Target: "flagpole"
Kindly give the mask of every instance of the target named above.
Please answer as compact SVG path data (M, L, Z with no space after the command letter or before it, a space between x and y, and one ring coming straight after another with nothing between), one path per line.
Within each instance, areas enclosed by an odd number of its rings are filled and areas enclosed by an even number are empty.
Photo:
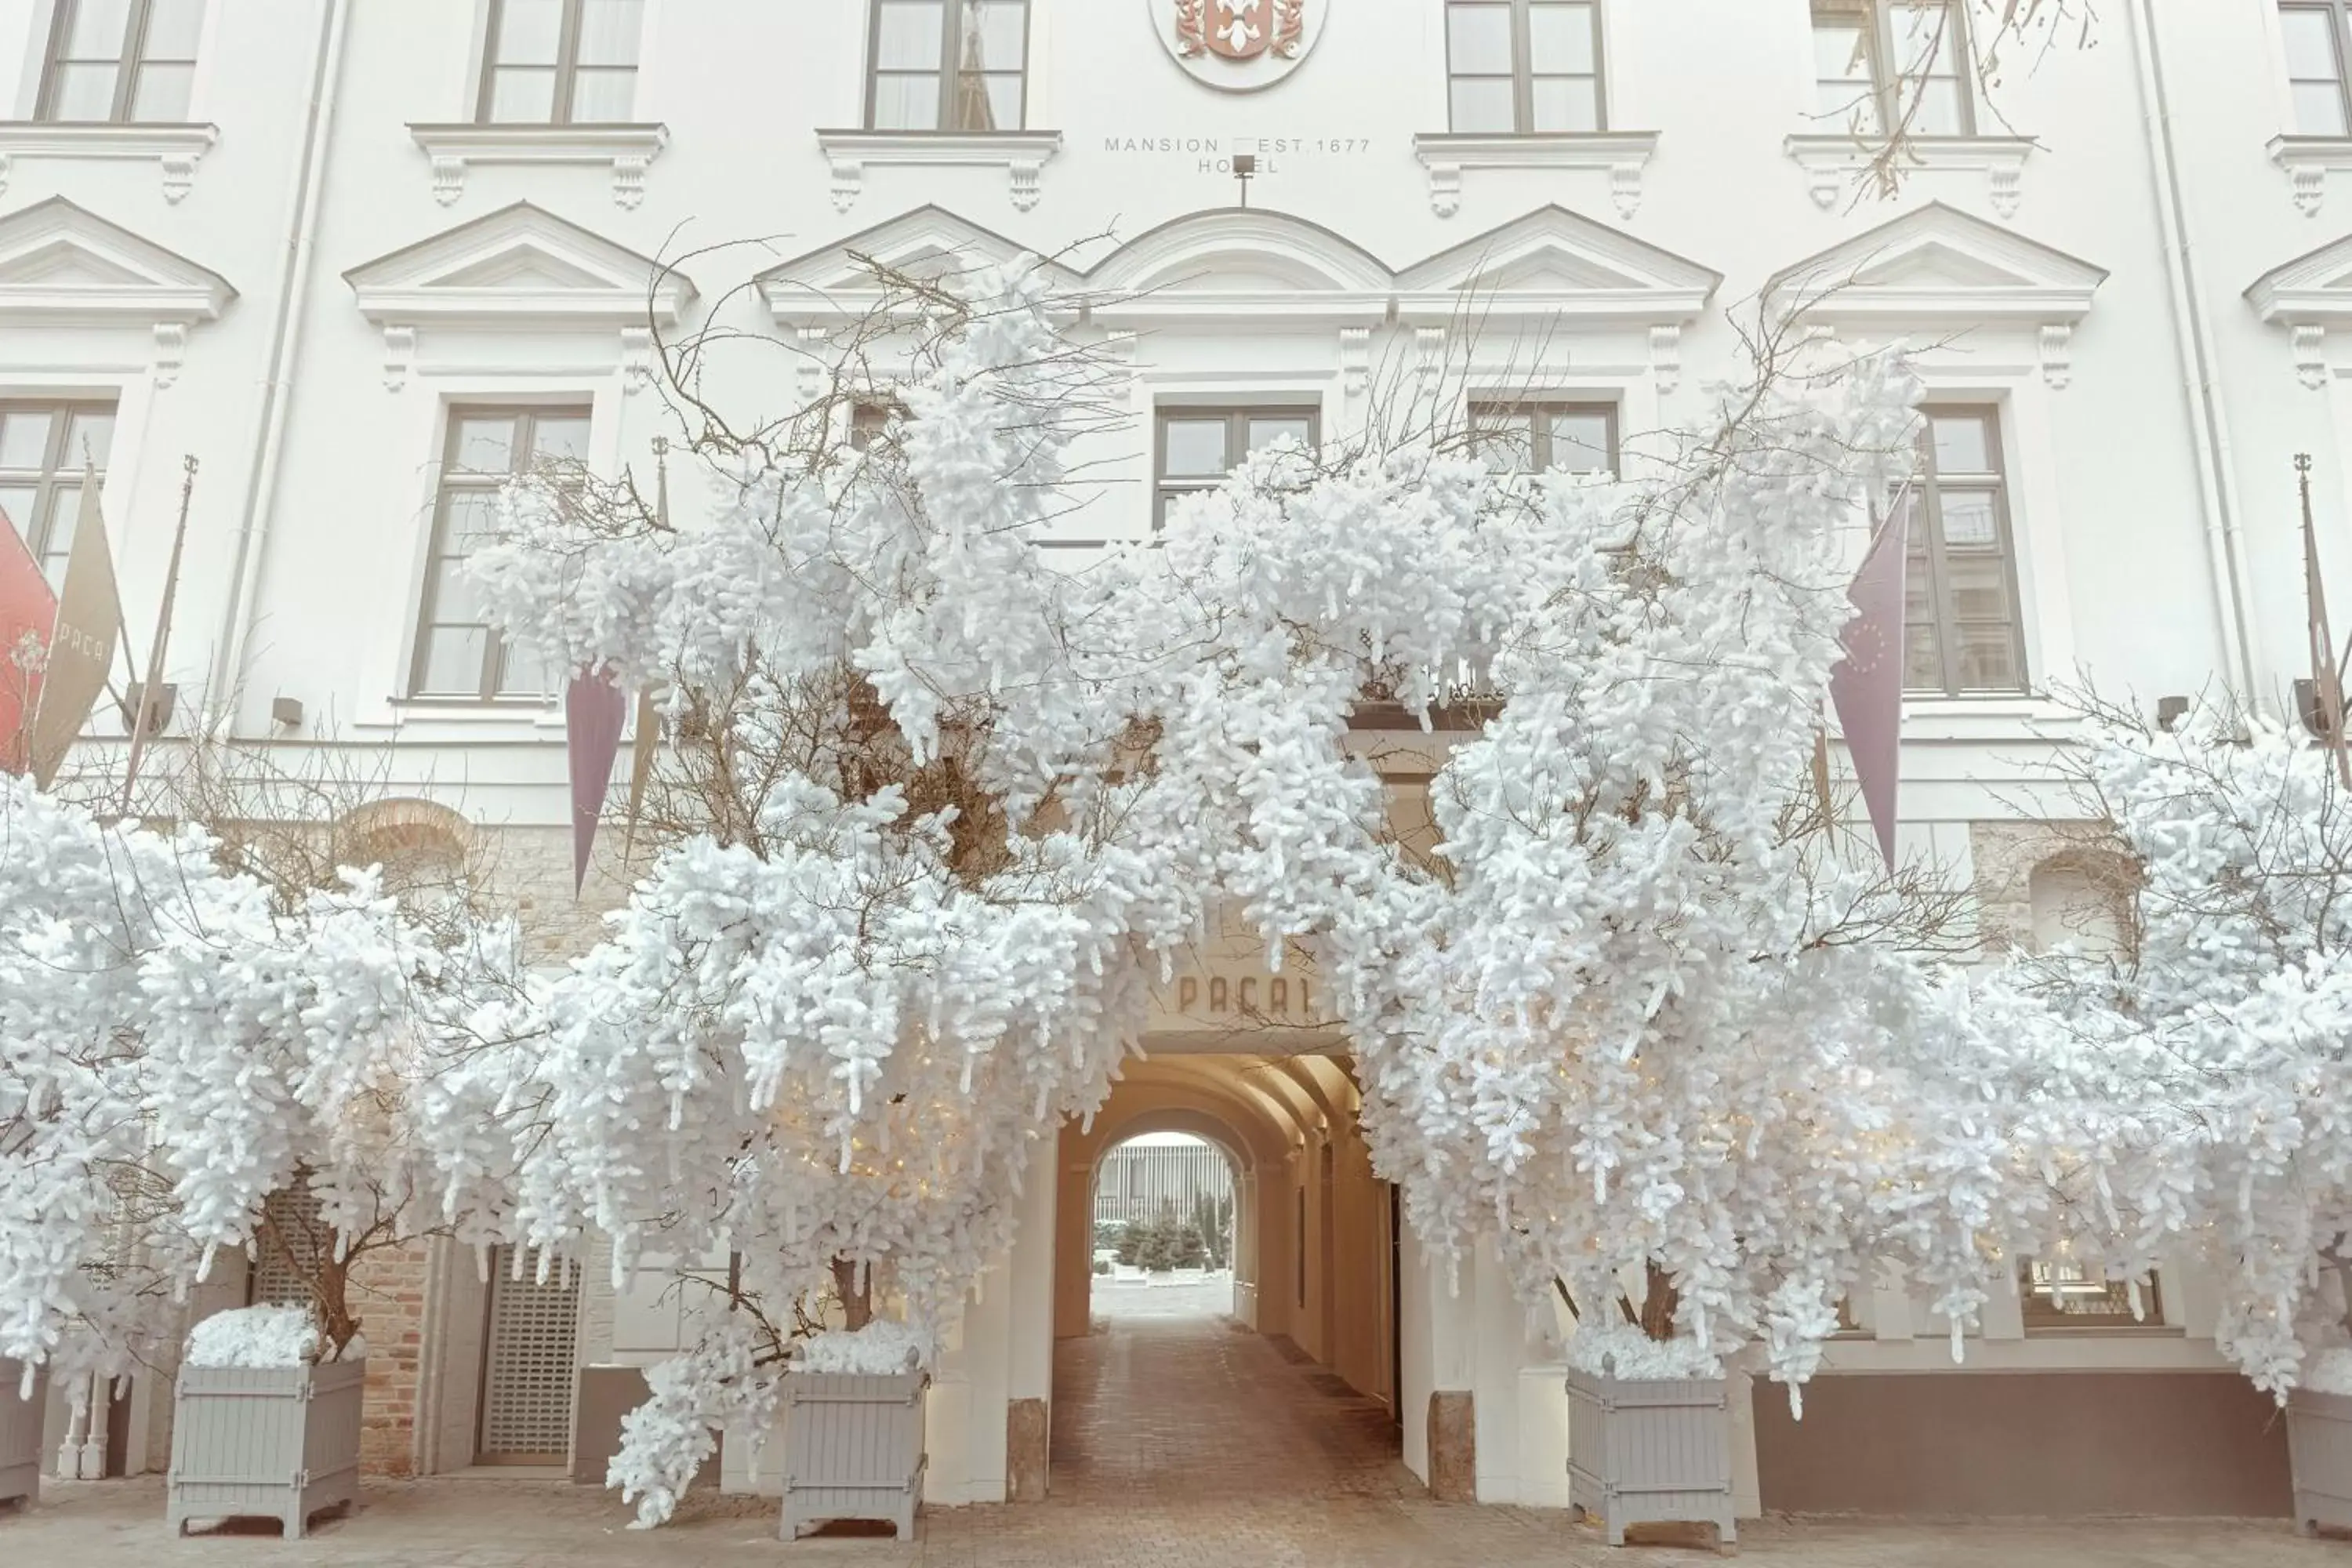
M2320 705L2325 740L2336 760L2339 783L2352 790L2352 751L2345 734L2345 703L2319 566L2311 489L2313 460L2308 454L2298 454L2294 460L2298 480L2306 574L2307 624L2315 695Z
M138 690L127 757L122 807L125 816L131 814L135 781L150 728L149 721L163 670L198 460L193 453L184 456L184 483L174 536L154 636L151 643L148 668Z

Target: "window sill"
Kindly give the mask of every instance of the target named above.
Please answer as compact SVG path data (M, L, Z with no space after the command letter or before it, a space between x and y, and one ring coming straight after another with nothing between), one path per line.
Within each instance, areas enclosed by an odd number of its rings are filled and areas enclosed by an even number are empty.
M838 129L817 131L818 145L831 164L831 195L836 211L847 213L862 191L866 166L993 167L1008 171L1013 205L1022 213L1033 209L1040 199L1041 167L1059 152L1064 138L1058 131L950 132Z
M167 202L177 204L192 187L195 165L218 140L218 128L213 124L8 121L0 123L0 195L5 195L13 161L18 157L154 160L162 166L163 194Z
M669 131L663 123L536 124L410 123L410 135L430 159L434 195L444 205L453 205L462 194L467 167L473 164L607 164L612 174L612 195L616 205L633 210L642 203L646 169L667 144Z
M2289 175L2293 201L2297 209L2306 217L2316 216L2324 203L2327 175L2333 172L2352 171L2352 138L2283 134L2273 139L2267 147L2272 160Z
M1982 173L1988 176L1990 203L2001 219L2012 219L2021 204L2021 171L2035 144L2030 138L1993 136L1911 136L1903 141L1901 172ZM1809 191L1817 206L1831 210L1870 168L1881 150L1869 141L1848 132L1792 134L1785 140L1784 150L1809 175Z
M1441 218L1454 216L1459 211L1463 173L1470 169L1564 170L1603 170L1610 175L1612 195L1621 217L1630 221L1642 205L1643 173L1660 141L1657 132L1598 132L1470 133L1424 133L1414 136L1415 155L1429 171L1429 194L1433 212Z
M2080 713L2060 701L2025 692L1951 697L1925 692L1905 692L1902 739L1906 742L1952 742L2056 740L2080 721Z

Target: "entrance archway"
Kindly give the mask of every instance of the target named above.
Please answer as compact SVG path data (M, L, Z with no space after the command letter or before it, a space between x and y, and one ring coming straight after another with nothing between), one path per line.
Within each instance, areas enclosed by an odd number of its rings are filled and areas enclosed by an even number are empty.
M1122 1142L1103 1151L1096 1164L1091 1200L1090 1321L1129 1317L1226 1318L1236 1312L1235 1241L1244 1166L1222 1129L1209 1123L1204 1131L1198 1127L1131 1127Z

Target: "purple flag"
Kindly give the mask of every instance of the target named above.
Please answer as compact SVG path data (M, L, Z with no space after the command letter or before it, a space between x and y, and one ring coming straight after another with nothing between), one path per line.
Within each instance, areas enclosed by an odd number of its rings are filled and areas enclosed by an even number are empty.
M575 676L568 686L565 701L567 750L572 798L575 897L582 889L620 742L626 708L626 697L615 682L602 677Z
M1906 495L1880 531L1848 592L1857 613L1841 634L1845 655L1832 669L1830 690L1861 792L1887 867L1894 869L1899 769L1899 747L1906 644L1906 584L1912 499Z

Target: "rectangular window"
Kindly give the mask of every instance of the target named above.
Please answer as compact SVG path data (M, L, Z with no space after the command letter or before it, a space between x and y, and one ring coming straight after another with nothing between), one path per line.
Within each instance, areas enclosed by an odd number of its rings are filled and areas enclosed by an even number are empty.
M1451 130L1467 134L1597 132L1607 128L1602 78L1600 6L1595 0L1447 0L1446 16Z
M635 110L635 89L642 32L644 0L491 0L477 120L485 123L594 124L628 122Z
M2130 1287L2123 1281L2111 1281L2074 1262L2063 1259L2029 1261L2021 1272L2020 1284L2023 1326L2027 1331L2145 1329L2164 1327L2158 1278L2153 1274L2139 1288L2140 1315L2133 1313Z
M2347 94L2345 66L2352 41L2352 7L2344 0L2282 0L2280 10L2285 60L2296 132L2304 135L2344 137L2352 130L2352 94Z
M57 0L35 118L48 122L176 123L187 120L204 0Z
M1025 123L1025 64L1028 22L1027 0L873 0L867 57L866 126L877 130L980 132L1020 130Z
M0 509L39 563L53 588L60 585L80 507L86 468L94 468L101 482L107 470L116 407L111 401L82 400L0 401Z
M1998 414L1990 405L1927 406L1916 474L1918 505L1910 532L1906 600L1906 689L1950 695L2021 690L2026 686L2021 625Z
M585 462L591 413L587 407L462 407L451 411L436 503L410 689L415 696L476 700L538 698L549 690L545 674L523 650L509 646L485 618L478 595L466 574L466 562L495 533L501 489L518 474L560 472Z
M1293 406L1255 408L1160 407L1156 417L1154 531L1164 525L1169 504L1180 496L1216 488L1246 454L1265 449L1287 437L1312 451L1319 440L1319 416L1316 408Z
M1817 113L1830 127L1864 136L1884 136L1892 126L1909 135L1967 136L1976 132L1966 5L1944 0L1812 0Z
M1475 447L1491 468L1504 473L1530 473L1560 469L1575 473L1617 473L1619 461L1617 409L1613 404L1538 402L1510 404L1473 404L1469 410Z

